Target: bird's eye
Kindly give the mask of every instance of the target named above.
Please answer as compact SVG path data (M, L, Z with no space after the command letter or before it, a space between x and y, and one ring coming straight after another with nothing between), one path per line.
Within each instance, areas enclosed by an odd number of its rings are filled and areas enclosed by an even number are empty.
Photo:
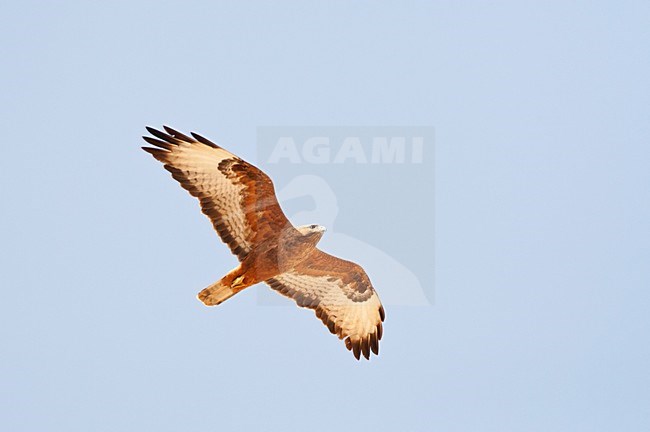
M315 225L311 225L310 228L314 229L318 226Z

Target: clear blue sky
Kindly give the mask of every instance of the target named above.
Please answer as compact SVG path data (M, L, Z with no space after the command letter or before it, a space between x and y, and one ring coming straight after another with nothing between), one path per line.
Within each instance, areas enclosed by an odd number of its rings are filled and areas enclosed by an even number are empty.
M650 55L650 3L641 1L510 2L371 2L367 1L211 2L60 2L4 1L0 7L1 65L0 258L0 429L4 431L352 431L650 431ZM431 305L389 307L380 358L357 363L307 310L259 305L254 288L213 310L196 301L195 293L235 266L235 260L219 242L193 202L140 147L143 126L165 123L183 130L199 130L245 158L257 163L257 127L280 125L418 125L436 128L435 185L402 192L401 200L431 196L430 219L436 230L433 244L412 236L403 240L431 260L436 292ZM361 210L345 223L349 234L370 217ZM376 287L387 276L372 274Z

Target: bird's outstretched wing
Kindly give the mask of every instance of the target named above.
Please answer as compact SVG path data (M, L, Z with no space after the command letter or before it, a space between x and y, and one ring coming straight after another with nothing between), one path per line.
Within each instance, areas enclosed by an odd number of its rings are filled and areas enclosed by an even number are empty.
M278 203L272 182L268 176L256 167L197 134L193 133L191 138L164 125L165 133L149 127L147 129L155 138L144 136L144 141L156 147L143 147L143 149L154 156L190 194L198 198L203 212L211 221L218 234L241 262L255 245L278 236L286 228L291 226Z
M358 360L361 354L369 360L371 350L376 356L379 352L379 341L382 337L383 328L382 323L385 317L384 309L367 275L361 266L315 249L296 268L266 281L273 289L286 296L294 299L299 306L314 309L317 315L332 333L345 340L346 346Z

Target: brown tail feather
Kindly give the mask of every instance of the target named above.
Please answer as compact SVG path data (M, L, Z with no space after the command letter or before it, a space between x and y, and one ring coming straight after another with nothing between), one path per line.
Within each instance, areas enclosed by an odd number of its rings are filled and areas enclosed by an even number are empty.
M236 291L229 287L218 282L202 290L196 297L207 306L215 306L220 304L234 295L240 291Z

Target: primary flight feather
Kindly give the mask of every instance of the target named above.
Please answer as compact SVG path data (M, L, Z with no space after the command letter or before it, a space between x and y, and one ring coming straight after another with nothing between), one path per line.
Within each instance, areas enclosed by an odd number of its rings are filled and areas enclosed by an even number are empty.
M368 360L371 352L377 355L383 330L384 309L367 275L361 266L320 251L316 245L326 229L317 225L294 227L280 209L271 179L256 167L199 135L192 132L191 137L164 126L165 132L146 127L153 137L143 136L144 140L155 147L142 147L146 151L153 155L189 193L199 199L202 211L210 220L222 240L241 263L220 280L199 293L198 297L206 306L216 306L246 288L263 281L280 293L295 300L298 306L312 309L332 333L345 340L346 346L358 360L362 354Z

